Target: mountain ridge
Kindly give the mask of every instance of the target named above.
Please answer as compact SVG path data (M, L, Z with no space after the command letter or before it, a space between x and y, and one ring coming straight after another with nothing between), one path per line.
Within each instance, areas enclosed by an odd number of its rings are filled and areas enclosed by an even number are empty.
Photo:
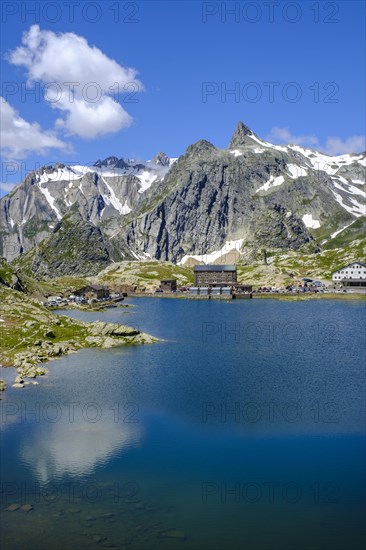
M139 161L112 156L97 161L91 166L56 164L30 174L7 195L0 200L0 243L2 255L10 261L30 250L50 236L56 224L62 220L72 208L77 209L82 220L95 226L101 233L101 239L114 250L108 261L114 261L114 257L126 259L159 259L179 263L190 258L197 261L224 248L234 243L239 257L249 259L261 248L298 250L307 245L318 251L327 241L337 237L365 213L366 195L364 190L366 154L350 154L333 157L296 145L274 145L264 141L243 123L239 121L227 149L220 149L203 139L187 147L185 154L174 160L160 152L150 161Z

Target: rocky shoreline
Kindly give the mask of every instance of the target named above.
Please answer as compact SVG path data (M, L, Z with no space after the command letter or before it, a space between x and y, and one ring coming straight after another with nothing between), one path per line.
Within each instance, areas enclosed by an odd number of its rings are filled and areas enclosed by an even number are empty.
M18 291L7 289L0 289L2 305L0 326L2 345L0 363L3 368L16 368L16 375L12 388L22 388L31 384L38 384L35 378L47 374L48 370L41 364L60 357L67 354L74 353L81 349L94 347L103 348L124 345L147 344L158 342L157 338L142 332L135 328L115 323L110 323L99 321L92 322L78 321L63 315L56 315ZM0 396L7 386L4 380L0 380Z
M136 329L127 326L114 323L107 323L98 321L93 323L81 323L86 329L88 334L85 338L85 344L75 340L71 340L55 343L48 340L44 341L38 340L34 344L29 350L15 354L14 367L16 367L18 375L12 387L20 387L33 382L26 382L23 378L35 378L43 375L47 373L47 369L43 367L39 367L39 364L59 357L66 354L73 353L80 349L87 347L93 347L108 348L119 345L153 343L158 341L157 339Z

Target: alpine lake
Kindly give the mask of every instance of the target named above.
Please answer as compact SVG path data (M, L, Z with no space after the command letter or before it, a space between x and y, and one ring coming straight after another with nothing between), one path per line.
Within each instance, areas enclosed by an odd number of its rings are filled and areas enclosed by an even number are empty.
M39 386L12 389L13 369L3 369L10 382L1 402L2 548L12 550L101 548L140 550L364 550L366 541L365 478L365 390L366 302L355 300L282 301L273 299L220 301L149 298L125 298L130 308L113 308L102 312L60 311L56 313L83 319L126 323L159 338L159 343L106 349L87 349L46 364L49 374L39 379Z

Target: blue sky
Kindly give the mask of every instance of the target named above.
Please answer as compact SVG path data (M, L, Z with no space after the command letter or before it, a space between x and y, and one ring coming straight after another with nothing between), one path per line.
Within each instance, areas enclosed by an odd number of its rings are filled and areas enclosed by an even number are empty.
M160 150L173 157L183 154L188 145L204 137L219 147L226 147L237 122L241 119L261 137L277 142L294 142L335 154L364 151L365 115L365 5L362 1L318 2L311 1L277 2L114 2L101 2L2 2L2 51L6 53L1 60L3 103L2 172L3 192L36 166L57 161L86 164L108 156L149 159ZM115 74L121 93L117 95L108 89ZM38 96L23 93L26 87L37 91ZM71 92L64 82L78 82ZM143 90L126 97L126 90ZM49 90L48 102L42 97L44 90ZM23 44L22 33L28 33Z

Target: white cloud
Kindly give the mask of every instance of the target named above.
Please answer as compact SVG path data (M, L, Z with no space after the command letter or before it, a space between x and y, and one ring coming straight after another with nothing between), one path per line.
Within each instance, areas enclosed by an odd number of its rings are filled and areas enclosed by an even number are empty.
M290 132L288 127L280 127L274 126L267 137L268 141L275 143L300 145L309 147L313 146L317 146L319 142L317 137L314 135L305 135L295 136Z
M0 182L0 192L6 192L6 193L10 192L17 183L13 182L12 183L6 182L8 183Z
M55 149L68 150L67 145L56 137L53 132L43 131L38 123L30 123L23 119L15 110L4 98L0 97L1 138L1 153L7 157L18 158L23 158L30 153L44 154L50 149Z
M356 136L351 136L344 140L338 137L328 137L326 141L325 152L331 155L339 155L349 153L365 152L366 148L366 141L364 136Z
M53 108L61 110L65 116L57 120L57 128L63 127L68 133L91 139L109 133L114 133L131 125L132 119L122 106L111 97L118 91L141 91L143 86L136 77L137 73L136 69L123 67L94 46L90 46L84 37L71 33L63 33L57 34L51 31L42 31L38 25L34 25L22 36L22 45L8 54L8 59L12 64L25 67L28 71L27 75L30 82L39 81L45 85L45 98Z
M273 143L286 144L293 144L313 148L333 156L351 153L365 152L366 144L364 136L351 136L344 140L338 137L328 137L325 142L325 144L321 144L317 136L313 135L304 135L296 136L291 133L288 127L276 127L271 128L269 135L267 136L267 140Z
M108 96L103 96L101 100L96 103L88 103L81 99L75 99L72 105L72 109L70 109L68 100L60 102L52 105L67 112L66 120L59 118L56 122L56 127L65 129L71 134L75 134L85 139L92 139L98 136L117 132L122 128L128 127L131 123L132 119L128 113L116 102Z

